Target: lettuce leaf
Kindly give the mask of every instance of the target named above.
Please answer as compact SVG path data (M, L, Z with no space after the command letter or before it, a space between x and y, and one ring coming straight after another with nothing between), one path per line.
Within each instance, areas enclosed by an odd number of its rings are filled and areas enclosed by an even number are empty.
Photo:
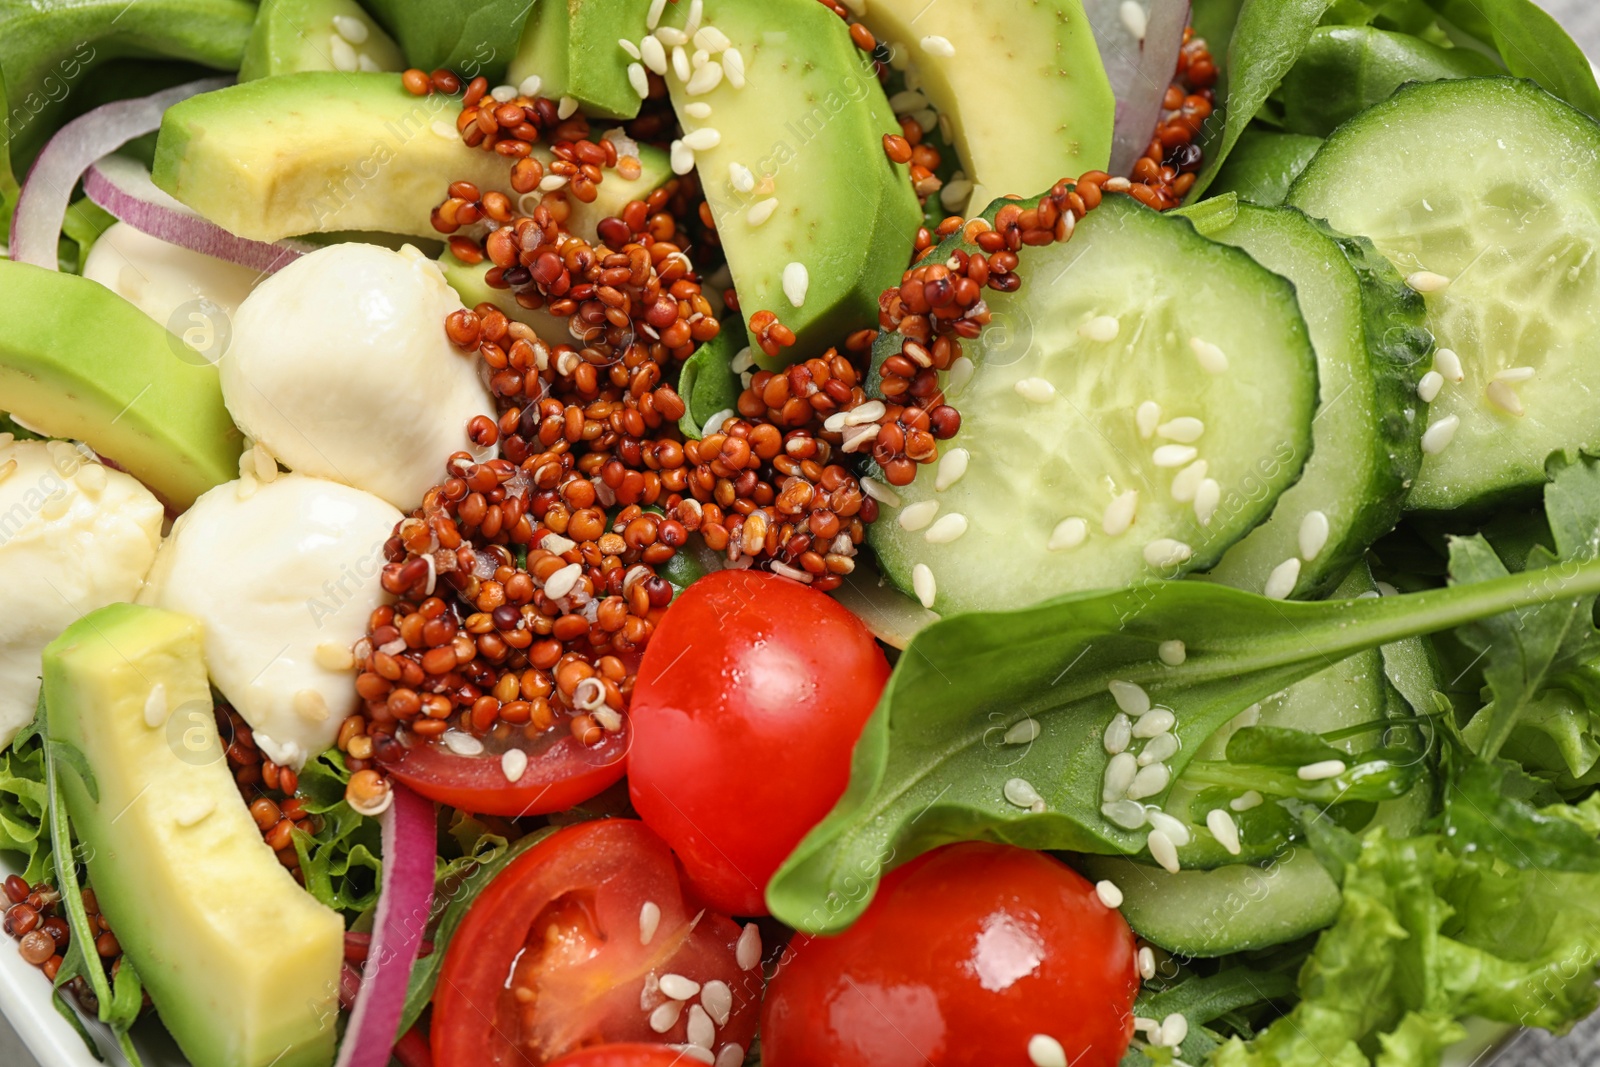
M350 775L342 754L335 748L308 762L299 777L301 795L306 799L306 810L320 818L323 826L316 835L295 831L294 843L305 878L305 888L322 903L344 915L348 923L376 905L381 875L381 832L377 821L358 814L344 800L345 787Z
M28 860L22 876L31 885L36 884L54 871L48 827L49 788L46 782L45 756L43 739L34 725L16 737L11 746L0 755L0 849L22 854Z

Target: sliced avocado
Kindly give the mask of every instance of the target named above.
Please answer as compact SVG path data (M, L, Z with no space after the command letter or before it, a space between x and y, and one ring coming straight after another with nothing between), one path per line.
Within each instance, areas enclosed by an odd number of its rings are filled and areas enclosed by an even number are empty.
M399 47L354 0L263 0L240 67L239 81L247 81L262 77L305 71L400 71L406 66Z
M1091 26L1079 0L986 0L982 3L930 3L926 0L866 0L863 20L881 41L908 55L931 106L950 121L956 147L975 188L971 201L974 213L998 197L1013 194L1029 198L1049 189L1058 180L1109 166L1116 106Z
M501 76L514 53L534 0L474 0L470 3L438 0L368 0L367 6L379 23L399 42L409 65L429 71L442 67L451 69L466 80L482 74L492 84ZM616 0L590 0L597 3L610 3Z
M217 370L191 348L124 299L89 279L0 259L0 371L0 393L8 410L24 423L57 437L81 440L142 481L172 509L182 511L203 492L236 477L243 440L224 407Z
M541 77L541 95L553 98L569 96L578 101L587 115L630 119L638 115L643 100L631 84L627 68L632 59L620 48L619 39L636 40L644 29L650 0L609 0L604 4L589 0L544 0L535 4L507 76L511 84L519 84L532 74Z
M698 151L697 164L746 321L767 310L796 335L796 344L762 363L774 367L814 356L853 330L876 323L880 293L902 279L922 216L905 167L889 162L881 138L899 130L869 57L856 48L843 21L815 0L706 0L702 22L726 35L742 59L745 87L740 89L724 76L712 91L690 94L689 83L670 75L672 103L688 134L709 127L721 137L717 145ZM798 274L801 267L809 280L798 308L784 289L784 273ZM732 176L734 166L750 171L755 187L742 190ZM688 110L699 103L711 107L710 117L697 118ZM720 64L728 57L720 53L707 59Z
M467 148L455 133L460 98L437 94L418 98L403 89L399 75L380 73L301 72L253 81L192 97L166 111L151 175L157 185L203 216L242 236L267 242L302 234L344 230L375 231L438 238L429 214L445 197L448 184L461 180L516 196L509 185L510 161L500 154ZM568 227L581 236L591 236L597 222L629 200L647 196L670 171L661 152L640 145L643 174L633 182L608 169L595 204L573 201ZM540 145L533 154L547 164L554 158Z
M65 631L43 654L47 733L52 749L80 753L83 759L63 759L61 782L74 829L85 848L90 879L103 910L171 1035L196 1067L325 1067L333 1060L344 930L342 919L299 887L263 840L230 775L216 728L199 623L185 615L119 603L92 613Z
M72 112L86 72L104 62L124 56L192 61L210 69L237 70L256 15L256 5L245 0L74 0L70 3L0 3L0 67L5 73L8 90L6 132L12 136L11 153L20 174L54 131L59 119Z
M556 317L544 309L527 309L518 304L510 289L497 289L487 284L485 276L492 265L486 260L478 264L467 264L446 250L438 261L447 281L456 291L465 306L472 308L483 303L489 303L500 309L509 317L530 325L541 339L551 344L572 343L568 328L569 320Z

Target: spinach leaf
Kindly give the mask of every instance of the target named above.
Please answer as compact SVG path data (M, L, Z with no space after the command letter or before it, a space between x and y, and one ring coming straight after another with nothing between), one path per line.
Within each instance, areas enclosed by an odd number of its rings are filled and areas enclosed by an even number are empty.
M1262 206L1279 206L1284 202L1293 183L1321 147L1322 139L1252 128L1245 131L1227 162L1221 169L1211 187L1212 196L1194 207L1199 207L1228 195Z
M1553 17L1531 0L1428 0L1429 5L1444 19L1471 36L1494 47L1511 74L1530 79L1591 116L1600 118L1600 89L1588 57Z
M1247 966L1233 966L1211 975L1191 977L1158 992L1143 992L1137 999L1134 1010L1137 1015L1159 1019L1175 1013L1184 1015L1192 1029L1209 1023L1231 1012L1291 996L1295 993L1296 984L1293 975L1276 971L1259 971Z
M747 336L739 316L731 316L723 322L721 331L716 338L700 346L684 364L681 370L678 391L688 408L678 424L685 436L697 440L703 437L705 422L717 413L731 412L735 409L741 390L738 374L733 371L732 363L748 346Z
M844 929L868 906L882 871L940 844L979 837L1028 847L1132 855L1144 848L1144 837L1107 822L1100 811L1102 782L1108 760L1101 738L1117 709L1107 689L1113 679L1142 685L1152 700L1175 710L1180 749L1167 764L1179 776L1204 740L1247 707L1355 652L1539 603L1574 611L1565 601L1600 593L1600 563L1588 563L1399 596L1313 603L1282 602L1207 583L1153 581L1125 590L1070 595L1015 612L966 614L943 619L917 634L904 651L854 751L850 786L832 813L801 842L769 884L767 898L774 914L802 931L825 933ZM1009 803L1004 786L1017 777L1037 791L1042 812ZM1160 642L1183 640L1188 656L1177 667L1164 664L1156 654ZM1033 740L1007 745L1005 735L1027 717L1038 725L1016 734Z
M1207 162L1190 195L1190 201L1198 200L1210 186L1237 142L1286 74L1293 68L1332 0L1244 0L1227 53L1229 80L1224 103L1218 110L1223 126L1209 137L1206 146Z

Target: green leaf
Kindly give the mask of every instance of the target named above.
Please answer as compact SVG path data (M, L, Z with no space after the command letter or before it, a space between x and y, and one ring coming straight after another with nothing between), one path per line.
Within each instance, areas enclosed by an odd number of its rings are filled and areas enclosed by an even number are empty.
M904 651L854 751L850 786L832 813L805 838L769 884L767 898L774 915L807 932L832 932L846 927L866 908L884 869L944 843L981 838L1029 847L1115 854L1140 853L1145 839L1109 823L1100 813L1101 785L1108 759L1100 739L1116 710L1107 688L1112 679L1137 683L1157 702L1175 710L1181 750L1168 762L1174 776L1182 773L1206 738L1247 707L1355 652L1535 604L1555 604L1600 592L1600 562L1400 596L1312 603L1282 602L1208 583L1151 581L1126 590L1072 595L1014 612L961 615L943 619L917 634ZM1039 813L1008 803L1003 788L1012 777L1027 780L1045 802ZM1005 732L1027 716L1039 722L1038 738L1024 745L1003 744ZM1156 655L1160 642L1182 639L1188 652L1183 665L1167 666Z
M1515 797L1505 784L1511 768L1505 764L1474 760L1461 770L1446 795L1444 811L1445 837L1454 851L1480 850L1500 856L1503 861L1516 869L1600 873L1600 842L1592 829L1573 816L1538 810L1533 805Z
M49 737L47 743L51 762L58 760L69 767L79 776L91 801L98 802L99 796L97 779L85 753L73 743L61 738Z
M62 230L65 237L76 245L76 258L72 265L76 273L82 274L90 251L94 244L117 220L108 212L90 200L83 198L71 204L64 217Z
M1226 67L1230 75L1224 104L1219 110L1223 120L1220 133L1210 137L1206 145L1207 162L1189 197L1191 202L1199 199L1219 172L1236 143L1287 73L1293 68L1332 0L1244 0L1228 47Z
M1348 756L1345 752L1328 744L1320 735L1300 730L1270 726L1249 726L1236 731L1229 740L1226 751L1228 762L1251 763L1295 769L1308 764L1331 760L1345 760Z
M19 852L28 858L22 876L31 884L37 884L54 868L46 822L50 799L46 776L45 744L37 726L43 715L39 714L34 721L14 738L10 747L0 754L0 849Z
M1493 46L1512 75L1531 79L1592 117L1600 118L1600 91L1590 60L1555 19L1532 0L1427 0L1433 9L1456 27L1483 42Z
M1174 986L1156 993L1141 994L1135 1005L1135 1014L1160 1020L1173 1013L1184 1015L1192 1028L1207 1024L1229 1013L1266 1002L1283 999L1295 994L1296 984L1293 976L1279 972L1253 970L1250 966L1235 966L1212 975L1187 978Z
M321 819L321 828L315 835L296 830L292 839L304 873L306 889L323 904L343 914L350 921L376 905L381 879L381 830L377 821L360 815L344 801L344 787L350 777L342 754L335 748L308 762L299 778L300 792L307 802L306 810Z
M1171 214L1188 219L1202 236L1209 236L1226 229L1236 221L1240 212L1238 193L1232 191L1174 210Z
M690 356L681 369L678 390L686 405L686 412L679 422L680 428L686 437L698 440L704 436L703 429L707 420L720 412L729 412L735 409L741 390L738 376L731 368L732 361L748 346L747 336L739 316L732 316L722 322L721 331L716 338L702 345Z

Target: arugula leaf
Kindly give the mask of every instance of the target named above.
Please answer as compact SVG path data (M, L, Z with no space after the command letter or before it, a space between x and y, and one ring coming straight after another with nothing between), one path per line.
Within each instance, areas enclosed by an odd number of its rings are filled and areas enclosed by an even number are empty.
M1237 142L1287 73L1293 68L1332 0L1244 0L1228 48L1226 66L1230 77L1221 113L1223 121L1221 132L1210 137L1206 147L1207 163L1189 196L1189 203L1199 199L1215 178Z
M1494 48L1512 75L1528 78L1593 117L1600 118L1600 89L1589 59L1555 19L1532 0L1427 0L1431 8L1455 27Z
M704 436L703 429L706 421L720 412L734 411L741 391L739 377L731 368L731 363L748 345L747 335L739 316L731 316L723 321L721 331L716 338L700 346L685 362L681 370L678 391L688 408L678 424L685 436L697 440Z
M1518 869L1600 874L1600 844L1593 826L1585 826L1581 814L1564 804L1543 811L1516 797L1505 783L1514 769L1505 763L1474 760L1461 770L1447 792L1443 817L1445 835L1457 851L1476 849L1499 856L1502 862Z
M940 844L979 837L1028 847L1136 855L1145 838L1111 824L1101 815L1101 785L1108 759L1100 739L1116 710L1107 688L1112 679L1142 685L1154 701L1175 709L1181 750L1168 762L1174 776L1181 774L1205 739L1248 706L1360 650L1456 626L1530 604L1551 603L1600 593L1600 562L1400 596L1312 603L1282 602L1208 583L1152 581L1126 590L1071 595L1011 613L975 613L943 619L917 634L907 646L855 748L850 785L832 813L801 842L772 880L766 896L774 914L798 929L821 933L844 929L867 907L883 870ZM1014 776L1028 780L1045 803L1042 813L1015 806L1005 799L1004 784ZM1024 746L1002 744L1006 731L1027 716L1039 723L1038 737ZM1179 666L1164 665L1155 654L1161 641L1184 640L1188 658Z

